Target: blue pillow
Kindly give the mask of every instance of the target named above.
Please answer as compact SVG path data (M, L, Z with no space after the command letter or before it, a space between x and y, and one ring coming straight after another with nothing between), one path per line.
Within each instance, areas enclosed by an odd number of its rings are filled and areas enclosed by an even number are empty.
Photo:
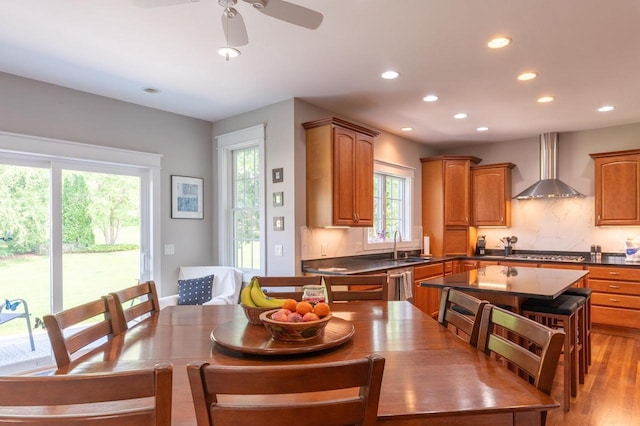
M178 297L179 295L178 305L201 305L211 300L212 298L212 288L214 277L213 275L203 277L178 281Z

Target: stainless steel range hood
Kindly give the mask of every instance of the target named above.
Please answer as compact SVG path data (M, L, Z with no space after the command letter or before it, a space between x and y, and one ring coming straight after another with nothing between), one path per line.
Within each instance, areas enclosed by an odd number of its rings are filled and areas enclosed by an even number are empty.
M550 198L563 197L583 197L585 196L557 178L558 158L558 133L554 132L552 133L545 133L540 135L540 180L516 196L515 198L523 200L528 199Z

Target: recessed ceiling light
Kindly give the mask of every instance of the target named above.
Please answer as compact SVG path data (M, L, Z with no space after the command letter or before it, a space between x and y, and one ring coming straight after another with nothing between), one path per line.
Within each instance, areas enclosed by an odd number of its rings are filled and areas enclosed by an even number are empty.
M238 57L241 53L238 49L233 48L233 47L226 46L218 49L218 53L219 55L224 57L228 61L230 59Z
M458 113L454 115L454 118L457 119L462 119L467 118L467 114L465 113Z
M437 95L432 94L426 95L428 96L423 97L423 101L428 102L434 102L438 100L439 99Z
M148 87L143 89L146 93L155 94L160 93L160 90L159 90L155 88Z
M413 130L413 127L403 127L400 129L404 132L408 132Z
M384 79L394 79L398 77L399 75L400 74L396 71L390 70L382 73L381 76Z
M537 102L542 103L546 103L554 101L556 99L552 96L543 96L539 98L538 98Z
M523 81L531 80L536 78L538 74L535 72L524 72L519 75L518 75L517 79Z
M487 44L488 47L494 49L503 48L509 45L512 41L510 37L504 36L501 36L493 38Z
M606 112L611 111L615 109L615 107L611 105L605 105L599 108L598 109L599 112Z
M489 128L485 126L481 126L476 129L478 132L484 132L489 130Z

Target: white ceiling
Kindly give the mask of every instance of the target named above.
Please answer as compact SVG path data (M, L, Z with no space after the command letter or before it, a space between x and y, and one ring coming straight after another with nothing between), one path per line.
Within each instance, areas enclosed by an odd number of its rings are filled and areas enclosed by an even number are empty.
M640 0L288 0L322 13L325 19L317 30L310 30L262 15L241 0L236 7L247 25L249 40L240 57L227 62L215 50L225 44L221 21L222 8L213 0L151 8L137 7L132 0L0 0L0 71L197 118L214 121L296 97L351 118L422 143L456 145L524 138L550 131L572 131L640 122ZM512 46L492 51L485 46L489 38L503 33L513 38ZM530 82L517 82L516 75L525 70L536 70L540 77ZM390 81L380 79L381 72L391 68L400 72L400 78ZM535 99L549 93L557 98L552 104L538 104ZM424 103L421 98L431 92L441 96L437 103ZM595 109L604 104L616 105L614 112L600 113ZM468 119L454 120L453 114L466 111ZM147 86L161 90L155 95L143 92ZM399 132L404 125L415 128L411 133ZM489 126L489 132L478 133L477 126Z

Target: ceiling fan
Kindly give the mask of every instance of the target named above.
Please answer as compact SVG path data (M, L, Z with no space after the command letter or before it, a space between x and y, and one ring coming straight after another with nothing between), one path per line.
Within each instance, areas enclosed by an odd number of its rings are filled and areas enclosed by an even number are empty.
M282 0L242 0L263 14L298 26L310 29L316 29L321 23L323 19L323 15L317 11ZM248 44L248 37L246 27L243 19L239 12L234 8L239 0L218 0L218 4L223 7L222 24L228 46L242 46ZM141 7L156 7L173 5L201 1L199 0L132 0L133 3Z

